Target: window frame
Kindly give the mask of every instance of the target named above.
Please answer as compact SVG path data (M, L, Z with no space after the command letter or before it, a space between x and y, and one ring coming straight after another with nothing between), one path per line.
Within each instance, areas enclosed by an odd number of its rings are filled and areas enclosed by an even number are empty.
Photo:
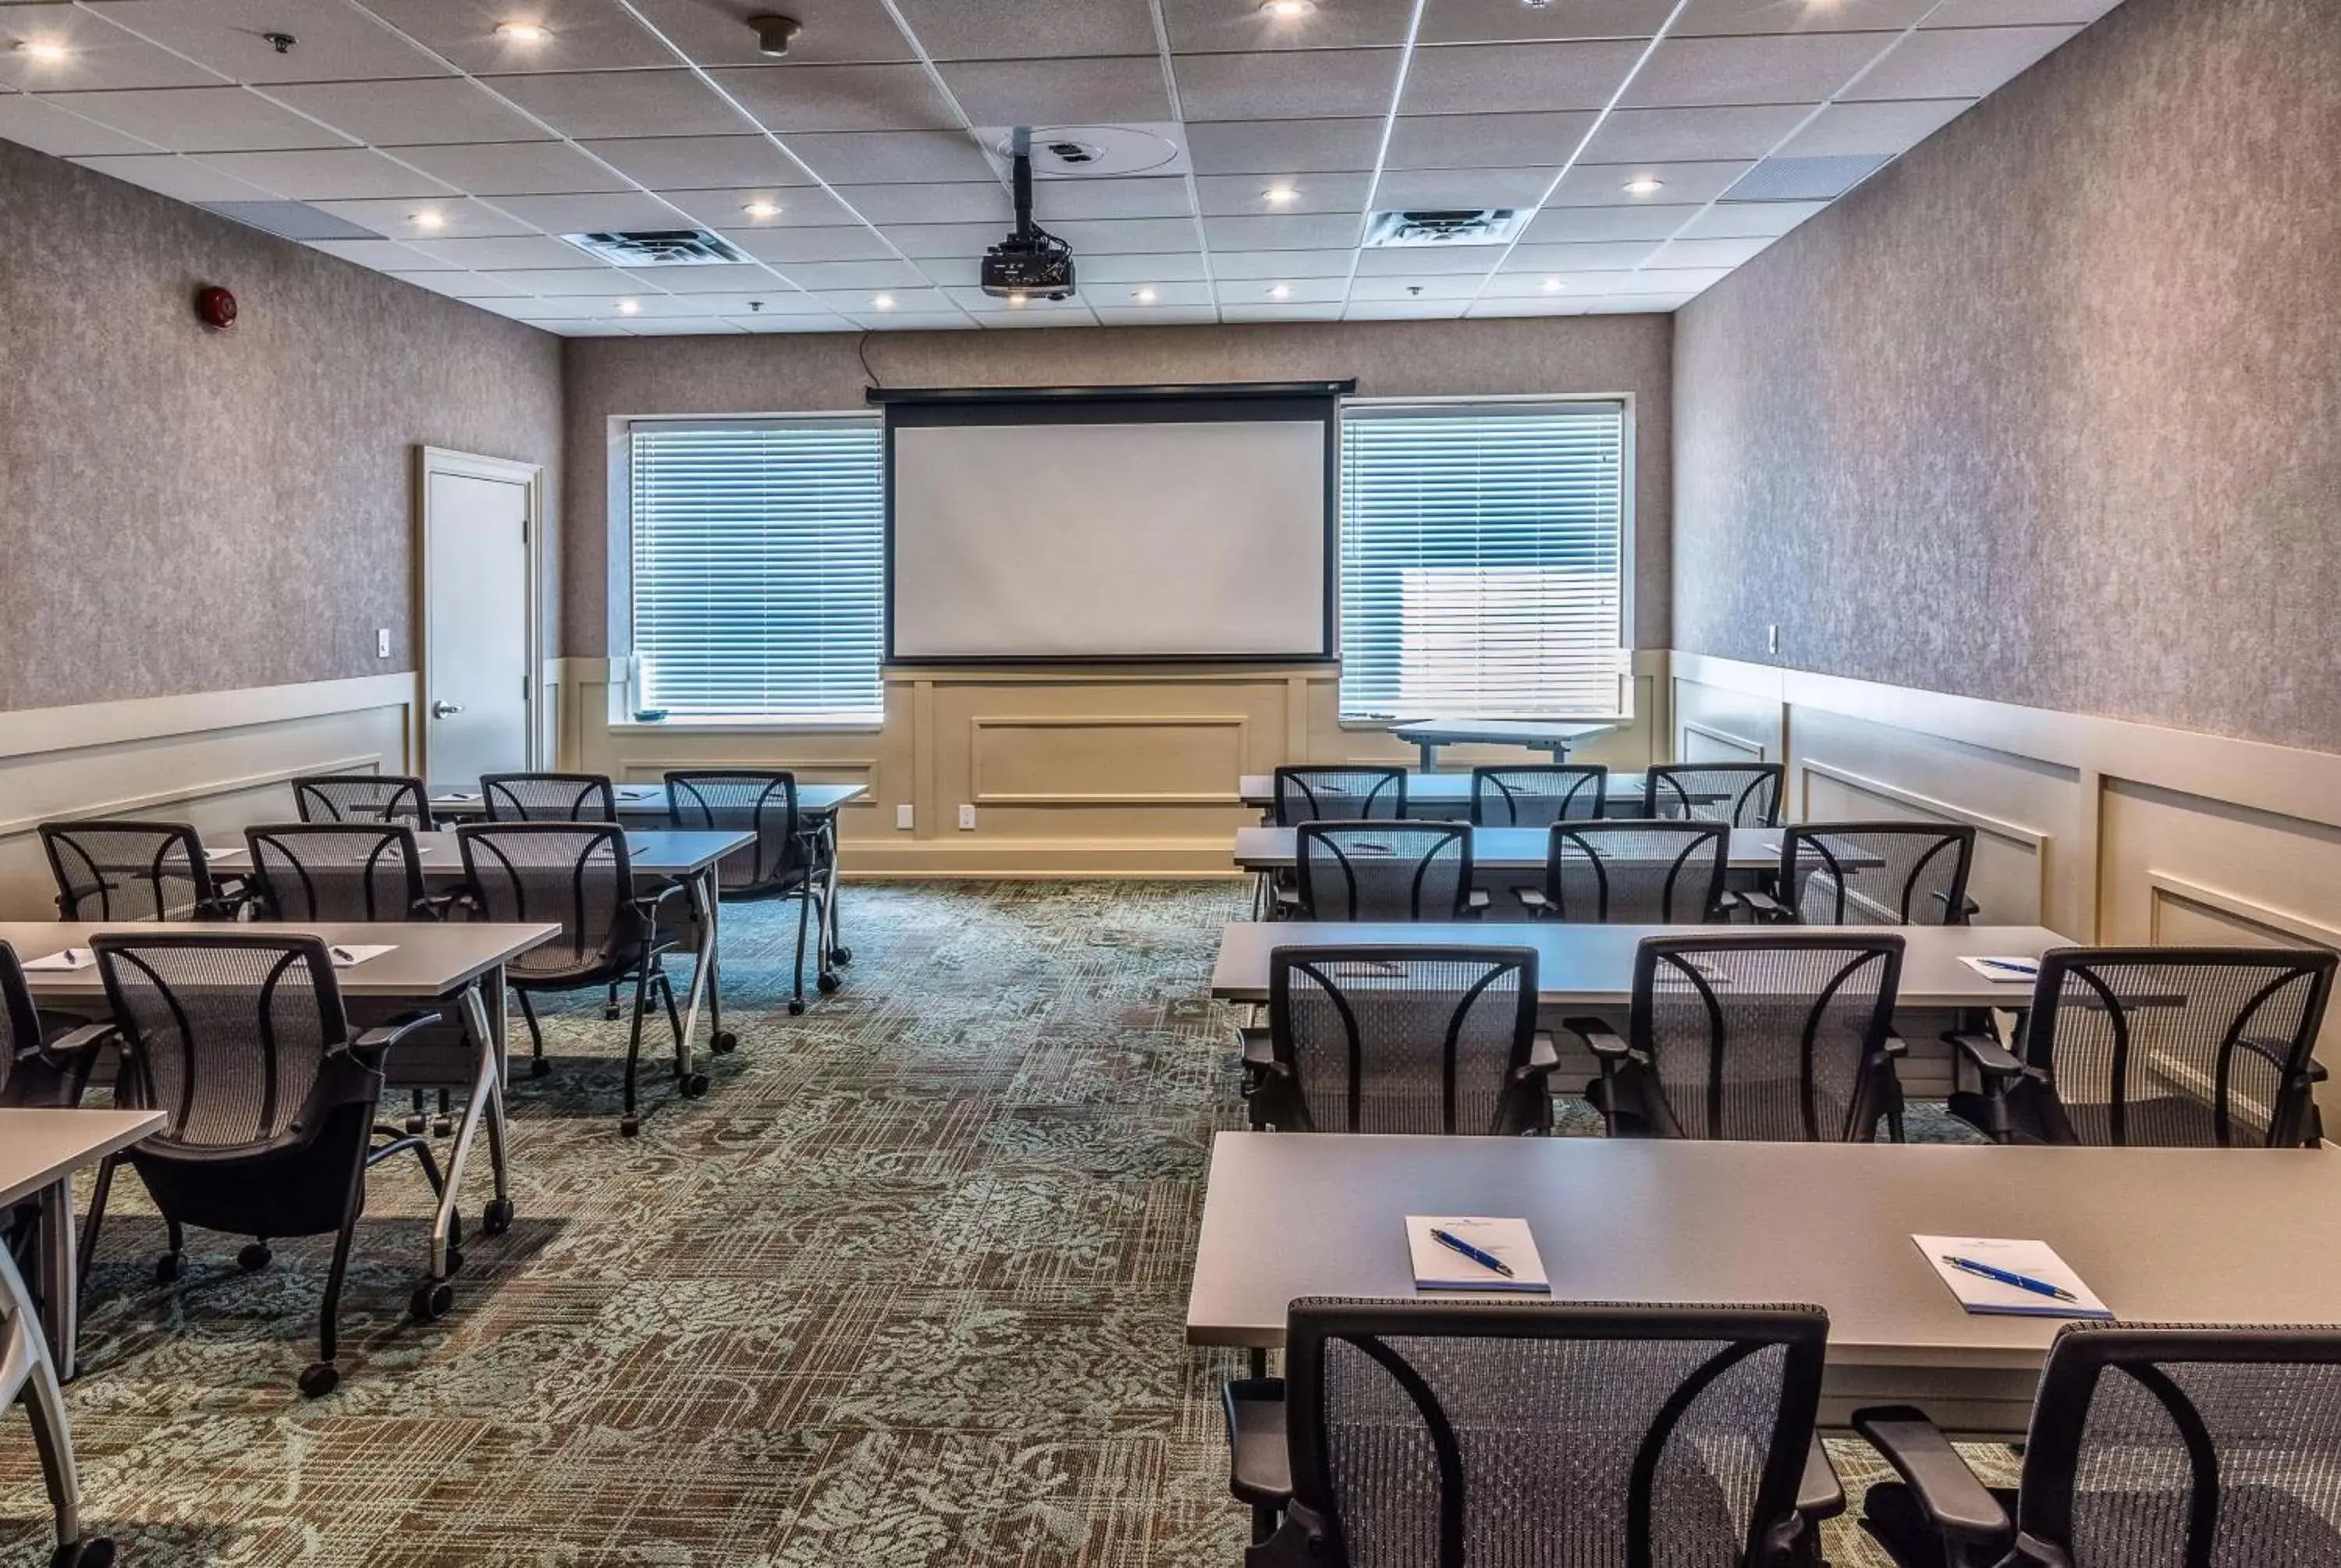
M1365 412L1369 417L1418 411L1469 416L1473 412L1532 414L1541 410L1576 409L1589 405L1616 406L1620 417L1619 462L1619 668L1617 674L1616 712L1572 714L1556 720L1553 715L1481 715L1489 721L1634 721L1638 563L1638 399L1632 392L1599 392L1487 394L1343 399L1340 415L1344 433L1352 410ZM1345 731L1387 731L1406 719L1349 716L1342 713L1338 676L1334 700L1337 727ZM1348 611L1345 596L1337 608L1336 643L1341 643ZM1345 573L1347 534L1339 541L1341 556L1335 563L1337 586ZM1347 503L1345 495L1339 504L1346 520ZM1346 452L1340 466L1346 474Z
M633 632L635 614L633 484L633 435L643 428L673 432L788 429L883 428L878 410L729 414L611 416L608 422L607 514L610 521L605 594L610 659L606 729L613 733L688 732L697 734L878 734L886 727L890 684L882 654L879 661L879 712L871 715L677 717L645 720L635 717L640 682Z

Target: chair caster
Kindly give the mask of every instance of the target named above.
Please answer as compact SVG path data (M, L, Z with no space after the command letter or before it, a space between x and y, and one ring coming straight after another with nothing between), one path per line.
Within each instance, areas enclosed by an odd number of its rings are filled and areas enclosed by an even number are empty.
M452 1136L453 1130L453 1119L445 1116L435 1118L433 1124L433 1132L434 1136L443 1139Z
M739 1042L736 1034L728 1030L715 1033L711 1039L711 1049L717 1055L729 1054L736 1049Z
M817 978L817 987L821 994L825 996L833 994L841 988L843 983L842 977L825 971Z
M299 1375L296 1384L301 1393L307 1398L318 1399L331 1393L337 1387L340 1379L337 1368L331 1363L317 1363L309 1366Z
M832 963L840 966L850 965L853 959L852 950L845 948L833 948L830 956Z
M417 1323L430 1323L442 1317L452 1309L453 1295L452 1285L443 1281L427 1281L416 1287L410 1300L410 1312Z
M184 1272L184 1255L177 1252L168 1252L156 1258L154 1269L154 1277L157 1283L167 1285L178 1280Z
M692 1099L702 1097L709 1091L710 1080L704 1072L694 1072L679 1079L678 1087L683 1098Z
M87 1537L75 1543L56 1546L49 1560L50 1568L110 1568L115 1560L115 1546L109 1538Z
M481 1231L483 1236L493 1236L503 1235L509 1231L514 1216L514 1206L510 1198L497 1198L490 1201L484 1208L481 1223Z
M237 1254L237 1261L240 1267L248 1273L256 1272L267 1266L274 1255L264 1242L256 1241L244 1246Z
M622 1118L619 1127L622 1136L634 1137L639 1136L641 1126L640 1118L636 1116L628 1116Z
M404 1123L404 1131L411 1136L419 1136L424 1132L427 1123L426 1117L419 1114L408 1116Z
M615 1005L605 1006L603 1017L604 1021L617 1021L622 1016L622 1010Z
M543 1078L548 1076L552 1070L549 1058L539 1057L531 1059L530 1076L534 1078Z
M787 1006L788 1014L792 1017L802 1016L806 1009L806 1004L802 997L792 997Z

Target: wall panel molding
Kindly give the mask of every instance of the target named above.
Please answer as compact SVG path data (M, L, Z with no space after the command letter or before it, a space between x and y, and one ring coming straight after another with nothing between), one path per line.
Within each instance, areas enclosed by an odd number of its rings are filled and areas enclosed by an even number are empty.
M2333 924L2157 871L2149 871L2145 878L2153 900L2150 928L2157 942L2195 939L2183 935L2167 935L2166 911L2192 908L2254 928L2272 943L2301 943L2341 949L2341 925Z
M1026 806L1230 806L1241 803L1236 783L1250 749L1250 719L1243 714L1100 713L1049 715L978 715L969 719L969 773L971 804ZM1135 789L1005 790L988 787L984 779L988 760L996 774L1005 760L993 753L994 737L1004 739L1020 731L1064 731L1069 737L1095 735L1102 743L1111 730L1175 729L1230 732L1235 739L1234 769L1222 787L1190 789Z

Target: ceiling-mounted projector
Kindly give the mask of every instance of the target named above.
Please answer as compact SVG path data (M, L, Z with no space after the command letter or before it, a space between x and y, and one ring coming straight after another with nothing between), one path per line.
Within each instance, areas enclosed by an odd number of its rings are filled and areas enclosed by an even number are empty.
M1070 245L1039 227L1032 220L1032 184L1028 129L1020 128L1015 134L1011 161L1016 227L1002 242L989 248L980 266L980 284L984 294L1020 302L1034 296L1054 301L1070 298L1075 291L1075 270Z

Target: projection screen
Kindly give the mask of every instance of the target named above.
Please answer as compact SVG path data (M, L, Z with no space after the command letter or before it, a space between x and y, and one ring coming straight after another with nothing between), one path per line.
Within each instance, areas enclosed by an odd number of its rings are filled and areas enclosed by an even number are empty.
M1336 399L1325 382L1302 394L1214 389L1141 395L1114 389L1020 398L994 393L888 396L889 649L893 660L1322 660L1330 657Z

